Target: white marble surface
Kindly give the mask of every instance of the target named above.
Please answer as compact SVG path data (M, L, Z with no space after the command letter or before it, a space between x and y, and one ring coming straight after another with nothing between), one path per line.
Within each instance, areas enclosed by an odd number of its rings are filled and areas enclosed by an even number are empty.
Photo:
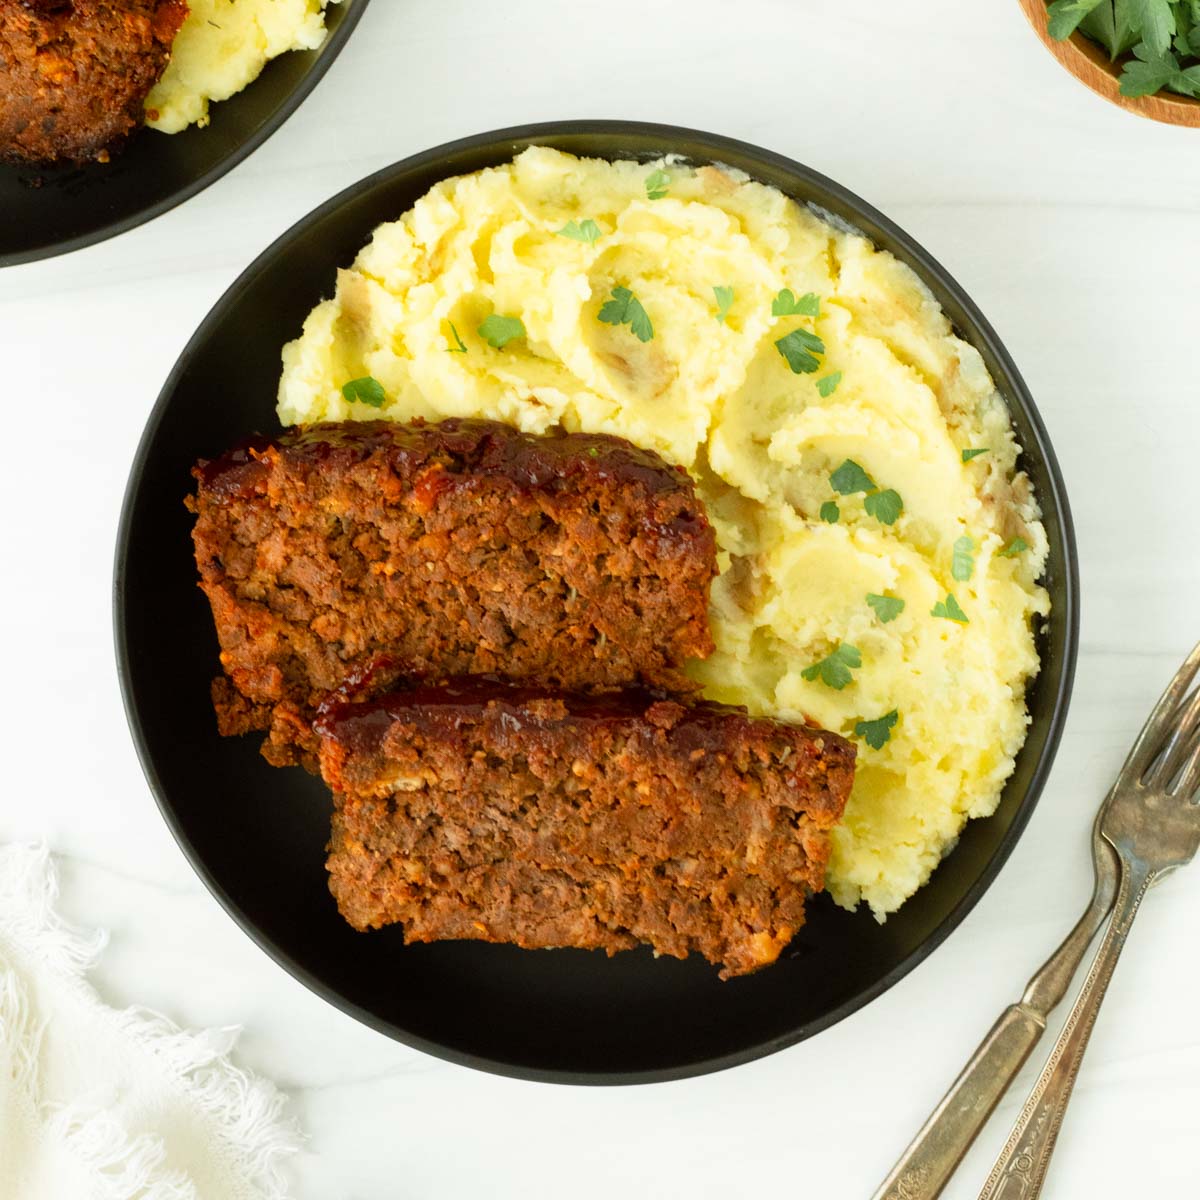
M474 1197L814 1195L826 1200L867 1196L990 1023L1080 912L1089 890L1088 827L1097 803L1164 680L1199 634L1200 551L1195 508L1200 416L1196 263L1200 247L1200 133L1140 122L1086 93L1037 45L1014 1L882 0L577 0L566 6L543 0L376 0L342 57L290 123L244 165L181 209L118 239L68 257L0 272L0 325L8 450L0 476L6 681L3 726L8 779L0 806L0 839L45 837L60 858L67 914L113 931L97 982L111 1003L146 1003L189 1025L244 1024L241 1061L287 1088L311 1142L295 1171L295 1196L313 1200ZM185 340L231 280L268 242L316 204L377 167L447 139L511 123L589 116L651 119L725 132L795 157L843 182L899 221L951 269L992 320L1026 375L1061 458L1079 529L1083 603L1082 654L1070 723L1046 794L1011 862L961 929L905 981L838 1027L765 1061L695 1081L629 1089L567 1089L492 1078L421 1055L357 1025L296 984L252 945L197 881L160 820L138 768L120 707L110 634L110 564L122 487L148 409ZM1056 1156L1048 1197L1197 1194L1200 866L1172 878L1148 899L1096 1030ZM1030 1067L947 1194L960 1200L975 1194L1033 1073ZM74 745L61 747L53 714L68 704Z

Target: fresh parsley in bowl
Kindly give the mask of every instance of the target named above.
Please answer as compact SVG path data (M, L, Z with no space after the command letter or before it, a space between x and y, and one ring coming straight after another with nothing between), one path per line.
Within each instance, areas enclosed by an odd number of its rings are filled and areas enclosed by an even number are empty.
M1121 64L1120 91L1123 96L1139 97L1158 93L1164 89L1200 99L1200 0L1053 0L1048 9L1050 37L1063 42L1077 30L1106 49L1112 62Z
M1036 32L1061 64L1092 90L1134 114L1177 125L1200 127L1200 0L1021 0L1021 5Z

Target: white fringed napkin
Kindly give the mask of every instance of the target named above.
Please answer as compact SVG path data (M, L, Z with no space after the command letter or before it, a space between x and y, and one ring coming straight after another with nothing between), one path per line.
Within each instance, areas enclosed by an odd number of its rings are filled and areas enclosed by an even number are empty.
M299 1146L298 1131L280 1117L285 1098L270 1084L247 1075L228 1061L237 1030L186 1033L160 1015L141 1009L114 1010L103 1003L84 976L106 944L106 934L73 929L54 912L58 884L45 847L0 846L0 1200L280 1200L288 1194L282 1164Z

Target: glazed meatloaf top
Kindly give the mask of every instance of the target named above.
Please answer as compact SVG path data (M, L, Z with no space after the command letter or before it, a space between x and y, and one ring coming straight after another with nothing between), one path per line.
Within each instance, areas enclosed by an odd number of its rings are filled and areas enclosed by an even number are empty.
M706 703L686 704L638 692L584 697L475 679L410 690L365 704L337 706L319 719L322 772L337 796L329 861L330 885L344 918L361 930L400 921L410 942L468 938L512 943L527 948L568 946L616 951L642 943L679 958L695 950L722 967L725 978L772 963L803 922L806 896L822 887L831 827L840 819L853 777L855 748L834 733L746 715L744 710Z
M856 752L854 744L820 727L749 715L746 708L703 700L686 701L638 688L591 695L469 676L432 685L421 684L366 701L331 699L314 722L322 743L322 773L334 792L386 794L396 789L387 780L396 773L386 764L420 759L411 741L413 733L449 748L460 747L481 728L511 753L559 755L583 732L629 749L635 742L643 758L668 771L695 774L698 764L718 759L724 768L743 775L779 760L776 776L792 803L826 829L840 820L852 781ZM619 774L623 764L618 756L613 765Z
M0 0L0 160L16 163L103 160L144 122L144 100L167 66L172 42L189 11L185 0Z
M446 490L472 487L480 478L499 478L526 493L572 493L591 483L614 483L658 502L642 514L642 523L653 536L693 534L708 527L687 472L621 438L599 434L569 433L557 427L543 435L526 434L498 421L453 418L432 424L419 418L409 424L381 421L328 422L290 428L275 437L251 437L215 460L201 460L194 473L207 493L216 497L248 499L263 494L277 465L296 472L338 475L366 462L387 466L400 482L422 480L423 500L428 508Z
M194 538L201 583L212 607L226 676L214 689L223 732L269 729L268 758L289 762L287 743L302 743L316 706L347 681L368 678L381 661L399 666L380 678L381 691L401 673L435 681L458 675L487 674L584 691L640 684L670 690L694 690L683 669L686 659L712 653L706 601L715 569L715 537L687 473L617 438L565 433L531 436L494 421L450 420L439 424L374 422L317 425L251 441L218 459L198 464Z

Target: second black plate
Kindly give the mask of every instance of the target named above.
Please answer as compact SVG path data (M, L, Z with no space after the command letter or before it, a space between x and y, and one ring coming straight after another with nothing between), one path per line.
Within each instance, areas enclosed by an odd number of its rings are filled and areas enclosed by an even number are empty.
M87 246L138 226L192 197L237 165L279 128L315 86L345 44L369 0L343 0L326 8L327 37L316 51L291 51L269 62L259 77L234 97L211 105L211 124L203 129L193 126L173 136L146 129L135 134L124 151L107 164L50 167L17 167L0 164L0 267L41 259Z

